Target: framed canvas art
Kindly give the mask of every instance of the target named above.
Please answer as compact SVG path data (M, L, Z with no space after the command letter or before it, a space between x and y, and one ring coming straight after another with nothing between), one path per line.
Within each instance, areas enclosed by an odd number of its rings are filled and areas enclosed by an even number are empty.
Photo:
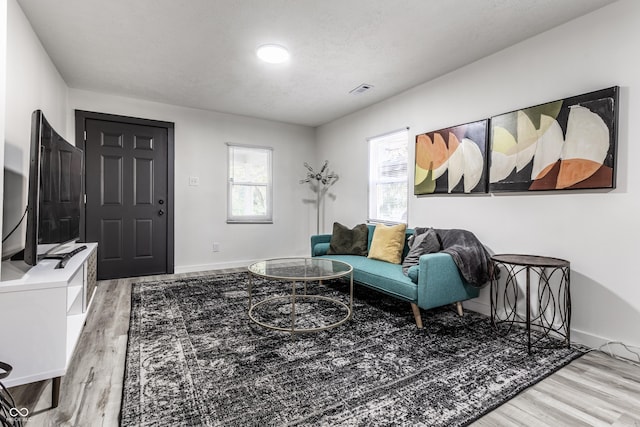
M414 195L441 194L487 193L487 163L488 119L478 121L416 135Z
M615 178L618 111L618 86L535 106L492 117L490 127L491 150L489 176L489 192L615 188Z

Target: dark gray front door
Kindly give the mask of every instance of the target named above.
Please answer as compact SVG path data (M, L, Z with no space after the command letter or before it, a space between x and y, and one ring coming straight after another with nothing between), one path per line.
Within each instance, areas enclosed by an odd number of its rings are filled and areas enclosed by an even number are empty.
M85 136L86 181L85 240L98 242L98 279L106 279L169 273L173 273L173 265L168 265L168 250L172 251L172 238L168 240L168 219L170 215L168 151L169 130L164 127L89 118L84 117Z

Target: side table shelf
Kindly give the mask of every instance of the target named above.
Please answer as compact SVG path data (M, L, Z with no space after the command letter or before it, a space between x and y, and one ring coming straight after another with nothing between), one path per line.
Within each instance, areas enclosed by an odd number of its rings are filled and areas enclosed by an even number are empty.
M562 259L532 255L501 254L492 256L495 269L500 269L506 276L503 281L495 277L491 282L491 323L498 332L517 344L526 340L527 349L530 354L532 347L557 347L562 344L570 348L570 330L571 310L570 287L570 262ZM524 339L518 332L524 326Z

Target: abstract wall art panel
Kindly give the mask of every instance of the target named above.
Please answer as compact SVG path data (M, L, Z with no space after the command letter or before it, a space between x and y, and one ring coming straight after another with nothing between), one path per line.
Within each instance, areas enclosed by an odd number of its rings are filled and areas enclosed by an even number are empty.
M487 159L488 137L488 119L416 135L414 195L461 193L487 193Z
M615 175L617 133L618 87L613 87L492 117L490 127L491 150L489 176L489 192L615 188Z

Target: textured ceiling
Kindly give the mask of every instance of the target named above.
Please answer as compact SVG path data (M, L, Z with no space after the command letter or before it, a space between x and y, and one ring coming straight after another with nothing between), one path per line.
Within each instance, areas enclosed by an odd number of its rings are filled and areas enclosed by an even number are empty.
M229 0L17 0L65 81L70 87L123 95L171 104L313 126L328 122L430 80L614 1L612 0ZM292 57L289 63L282 65L262 64L255 56L256 46L267 43L279 43L289 48ZM375 87L364 94L350 95L349 91L364 82Z

